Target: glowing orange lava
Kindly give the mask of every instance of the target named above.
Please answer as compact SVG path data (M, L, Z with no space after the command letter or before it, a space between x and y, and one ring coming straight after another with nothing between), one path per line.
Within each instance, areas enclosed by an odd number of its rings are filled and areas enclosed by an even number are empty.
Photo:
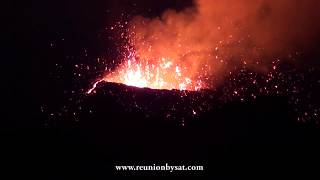
M172 60L168 58L163 57L156 60L148 61L139 60L133 52L127 57L128 59L124 62L115 70L106 74L103 78L99 80L94 83L92 88L87 91L88 94L92 93L96 87L98 83L103 81L107 82L111 82L124 84L129 86L133 86L142 88L161 89L166 89L171 90L175 89L180 90L197 91L206 87L205 83L198 77L194 77L188 76L188 67L177 64Z
M139 61L134 55L129 57L129 59L121 65L115 71L108 74L103 78L104 81L111 82L126 84L126 85L140 87L147 87L153 89L172 89L185 90L196 91L200 89L204 88L204 84L201 80L187 75L188 68L174 63L174 61L164 57L154 61Z

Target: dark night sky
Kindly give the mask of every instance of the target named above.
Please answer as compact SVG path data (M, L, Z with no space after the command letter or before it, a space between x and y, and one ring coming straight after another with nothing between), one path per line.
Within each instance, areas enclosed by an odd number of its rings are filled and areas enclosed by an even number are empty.
M3 64L5 116L2 121L1 136L5 138L3 147L5 151L2 155L8 159L6 167L16 169L21 168L27 174L46 177L105 177L109 175L116 175L113 169L114 163L133 162L187 162L204 164L208 169L202 174L181 174L188 175L203 176L207 175L222 176L252 175L254 173L267 174L280 173L285 176L290 175L312 175L316 170L319 157L319 129L312 124L301 124L296 122L292 108L287 102L287 97L261 97L252 103L231 102L214 111L206 112L199 121L193 122L187 127L183 128L176 122L169 122L159 119L146 119L138 112L126 113L108 97L94 98L86 103L96 103L97 114L90 118L82 117L81 121L77 123L66 120L44 126L47 116L40 112L40 107L44 104L54 108L63 105L68 96L63 92L72 90L77 87L85 87L93 79L86 79L75 85L73 74L74 64L85 63L102 56L117 56L113 51L117 44L107 37L115 35L105 31L105 27L120 20L128 20L135 15L150 17L158 16L167 8L181 9L192 5L192 1L174 0L151 1L147 0L136 1L132 0L109 1L105 0L86 1L72 0L65 1L59 0L34 0L30 2L8 2L9 8L5 11L8 34L6 38L8 48L4 54ZM312 61L306 61L307 66L317 66L319 57L318 46L314 45L304 56L305 59L316 59ZM94 78L100 73L98 72L87 77ZM89 53L88 57L83 56L85 50ZM65 56L75 56L71 60ZM56 68L58 63L63 68ZM317 92L317 87L311 91ZM106 113L103 108L109 109ZM319 77L317 71L315 78Z

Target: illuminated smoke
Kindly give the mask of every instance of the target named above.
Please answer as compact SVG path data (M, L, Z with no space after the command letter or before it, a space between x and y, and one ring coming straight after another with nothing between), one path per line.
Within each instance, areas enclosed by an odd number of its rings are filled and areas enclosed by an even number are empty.
M225 76L242 66L258 72L268 73L274 61L283 58L290 57L298 51L302 51L305 46L310 44L317 35L319 28L316 17L319 17L320 1L280 0L272 0L268 1L262 0L195 0L195 6L179 11L170 9L166 11L159 17L151 19L139 16L135 17L129 24L127 36L128 46L126 46L127 55L122 64L115 70L106 74L102 80L140 87L147 87L157 89L197 90L206 88L215 87L224 80Z

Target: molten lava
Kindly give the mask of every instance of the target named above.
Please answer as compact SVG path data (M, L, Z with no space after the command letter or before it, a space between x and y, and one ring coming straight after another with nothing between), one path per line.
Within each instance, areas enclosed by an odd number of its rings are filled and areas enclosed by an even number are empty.
M90 94L95 88L98 83L102 81L118 83L124 84L126 85L144 88L144 87L154 89L166 89L170 90L175 89L180 90L197 91L206 87L205 83L198 77L193 77L188 74L188 67L176 63L168 58L163 57L155 60L149 61L141 60L137 57L135 53L130 53L126 61L121 64L116 70L106 74L103 78L95 82L93 86L87 93Z

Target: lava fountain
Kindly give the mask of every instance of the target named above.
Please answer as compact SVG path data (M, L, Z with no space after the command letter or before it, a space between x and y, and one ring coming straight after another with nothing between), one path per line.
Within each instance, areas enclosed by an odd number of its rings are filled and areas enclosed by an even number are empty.
M90 94L95 88L97 84L103 81L124 84L129 86L133 86L142 88L161 89L165 89L170 90L175 89L180 90L197 91L206 88L206 84L201 80L201 77L196 77L188 75L188 67L176 63L172 60L164 57L160 58L155 61L143 61L139 60L139 58L135 56L135 53L131 53L126 61L117 68L116 70L106 74L103 78L95 82L93 86L87 93Z
M151 61L147 60L140 60L138 56L134 53L130 53L126 61L122 64L114 71L106 75L103 79L105 81L125 84L131 86L141 87L145 87L153 89L173 89L195 91L206 87L205 86L200 77L193 77L188 74L188 67L178 64L174 61L168 58L164 57Z

